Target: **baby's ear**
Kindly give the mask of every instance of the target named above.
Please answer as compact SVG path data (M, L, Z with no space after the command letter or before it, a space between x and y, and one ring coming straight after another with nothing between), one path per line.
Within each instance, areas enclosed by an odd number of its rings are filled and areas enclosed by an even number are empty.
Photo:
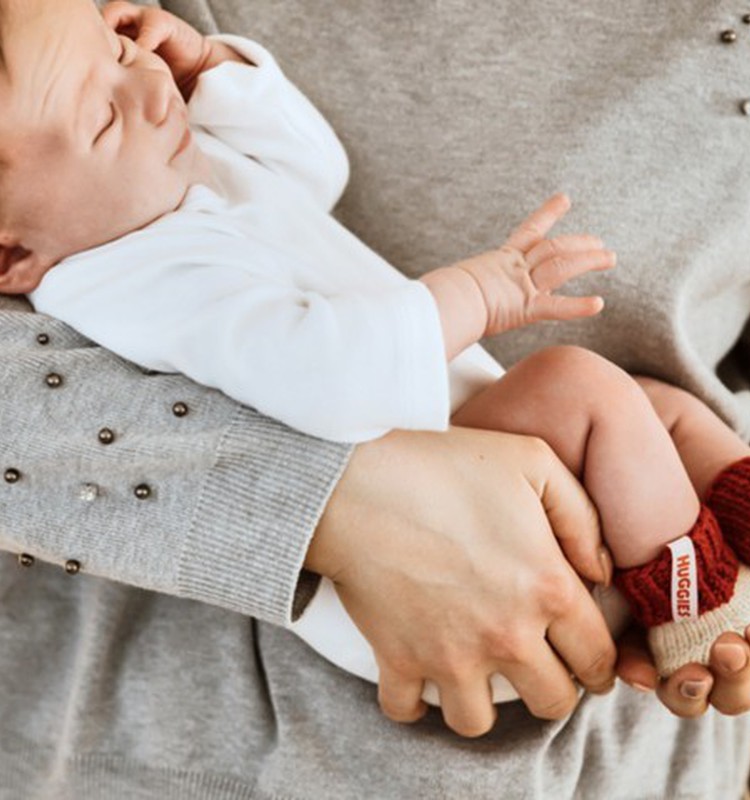
M4 243L0 237L0 293L9 294L22 294L30 292L37 287L49 267L38 255L18 244Z

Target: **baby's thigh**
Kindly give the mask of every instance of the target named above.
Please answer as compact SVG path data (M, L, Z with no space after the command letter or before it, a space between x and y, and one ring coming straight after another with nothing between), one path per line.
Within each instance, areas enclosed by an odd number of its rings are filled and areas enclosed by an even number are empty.
M593 352L574 346L557 346L541 350L517 363L500 379L473 397L455 412L451 421L458 426L483 428L540 437L546 441L569 468L579 475L584 461L586 444L593 426L597 424L609 424L625 415L631 419L638 414L654 417L654 412L644 393L633 379L620 368Z
M750 449L745 441L741 438L707 406L695 396L682 389L650 377L636 376L636 380L648 397L660 419L669 432L699 496L703 497L718 473L732 463L750 455Z

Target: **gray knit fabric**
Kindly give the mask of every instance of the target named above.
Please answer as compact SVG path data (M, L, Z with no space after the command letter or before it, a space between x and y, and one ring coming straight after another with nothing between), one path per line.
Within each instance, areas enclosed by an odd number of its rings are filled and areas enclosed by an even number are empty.
M145 375L14 301L0 307L2 465L20 470L21 480L2 484L0 593L0 799L4 800L191 800L343 798L740 798L750 762L750 720L710 714L696 722L675 719L654 699L621 686L607 697L586 697L568 721L542 724L516 703L502 706L496 729L480 740L463 740L446 729L437 711L413 727L392 724L378 712L375 688L328 665L279 624L289 620L299 567L315 521L346 461L347 449L298 436L176 376ZM549 324L504 336L491 346L506 364L549 342L575 342L593 347L629 369L665 377L701 395L747 436L750 432L750 365L742 338L750 305L750 120L738 108L750 92L750 28L741 23L742 5L722 1L492 0L274 0L166 0L163 4L209 32L218 29L247 34L264 42L334 124L352 157L353 179L339 212L343 221L409 275L494 245L546 194L564 188L575 205L562 230L596 231L620 256L616 272L579 281L580 292L602 291L608 306L599 319L563 325ZM100 445L96 434L104 425L116 431L115 443ZM69 577L61 567L68 558L80 560L82 573ZM17 567L16 552L35 554L35 567ZM64 376L62 386L50 389L43 378L52 371ZM720 31L737 27L736 43L721 44ZM176 418L170 408L182 399L190 414ZM138 500L132 489L145 482L152 496Z

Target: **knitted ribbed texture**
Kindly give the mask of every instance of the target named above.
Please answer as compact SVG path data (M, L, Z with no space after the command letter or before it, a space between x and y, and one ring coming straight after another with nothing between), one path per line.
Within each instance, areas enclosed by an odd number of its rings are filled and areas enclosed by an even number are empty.
M351 446L316 440L315 459L299 447L298 434L284 426L244 409L239 409L217 449L216 460L206 479L179 563L178 584L181 595L222 606L243 613L253 597L255 604L254 615L285 626L297 618L313 595L319 579L302 569L303 560L319 518L331 492L346 465ZM254 587L261 583L267 588L262 598L256 597ZM286 479L280 483L276 477L282 469Z
M750 565L750 456L735 462L719 474L710 488L705 501L718 520L725 538L742 561Z
M698 618L663 624L649 629L648 636L651 651L660 675L666 677L685 664L694 663L708 664L711 647L720 634L727 631L734 631L744 637L744 631L750 621L750 568L740 563L734 594L728 602Z
M732 595L739 565L736 556L724 540L716 518L706 506L702 505L696 522L687 534L693 542L696 554L698 589L698 611L703 614L725 603ZM615 570L614 582L627 598L636 619L648 628L672 621L671 591L672 553L666 547L657 558L643 565L622 570Z

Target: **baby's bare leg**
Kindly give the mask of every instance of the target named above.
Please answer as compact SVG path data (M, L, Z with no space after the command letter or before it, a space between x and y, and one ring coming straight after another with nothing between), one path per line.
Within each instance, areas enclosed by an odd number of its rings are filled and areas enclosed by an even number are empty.
M716 476L728 466L750 455L750 447L710 409L694 396L683 390L652 378L637 376L634 378L646 393L660 419L669 432L682 461L700 498L704 499Z
M572 472L581 480L599 511L603 533L617 566L623 568L644 564L657 556L665 544L685 534L695 522L699 511L698 497L670 435L643 390L628 374L594 353L575 347L553 347L532 355L513 367L503 378L467 402L454 414L453 423L469 427L482 427L535 436L544 439Z
M710 647L724 630L743 633L750 617L750 568L738 563L737 556L750 565L750 449L706 407L690 394L651 379L634 379L605 360L579 348L559 347L540 352L515 366L503 379L472 399L453 416L455 424L496 428L544 438L584 484L600 513L603 536L619 569L614 577L638 619L649 628L649 640L659 672L666 676L688 662L709 663ZM663 546L679 538L675 555Z

